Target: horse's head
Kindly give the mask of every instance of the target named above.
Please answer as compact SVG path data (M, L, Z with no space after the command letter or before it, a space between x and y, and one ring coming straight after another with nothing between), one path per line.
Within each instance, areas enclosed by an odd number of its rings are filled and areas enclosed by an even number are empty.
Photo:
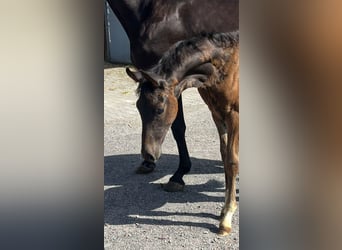
M152 73L143 71L133 72L127 68L126 71L129 76L134 80L139 83L138 91L139 95L136 105L140 114L142 122L142 145L141 152L145 161L152 163L159 159L161 153L161 146L164 140L168 130L175 119L178 111L178 103L177 98L174 93L174 87L159 76Z

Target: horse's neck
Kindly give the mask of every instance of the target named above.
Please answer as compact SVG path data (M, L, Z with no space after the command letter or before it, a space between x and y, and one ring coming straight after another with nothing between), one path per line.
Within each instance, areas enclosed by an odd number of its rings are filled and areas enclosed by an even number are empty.
M176 54L171 53L167 56L163 58L159 61L159 70L157 67L157 73L163 76L168 80L177 80L178 83L187 76L195 74L197 75L200 74L207 75L210 71L208 66L210 61L216 54L219 49L213 47L208 41L204 41L201 45L206 46L206 49L193 51L194 52L186 52L189 54L186 56L182 56L182 52L178 51ZM175 61L171 60L176 57Z
M227 57L226 60L228 60L232 48L238 44L239 38L239 32L232 32L230 33L218 33L210 35L195 37L188 40L184 40L176 44L167 52L166 52L162 58L154 68L156 73L162 76L166 79L176 79L178 82L191 73L195 69L202 65L210 62L215 59Z
M185 89L193 87L198 88L202 87L207 81L211 76L215 69L214 69L213 65L209 62L214 53L213 52L215 50L207 51L205 58L202 53L203 52L199 51L193 54L184 61L182 62L181 67L175 67L174 69L170 68L172 73L162 74L164 79L166 79L166 82L172 86L173 86L174 95L178 98Z
M111 8L119 20L123 27L127 35L130 39L131 41L137 34L139 29L140 23L139 11L139 7L142 2L142 0L107 0Z

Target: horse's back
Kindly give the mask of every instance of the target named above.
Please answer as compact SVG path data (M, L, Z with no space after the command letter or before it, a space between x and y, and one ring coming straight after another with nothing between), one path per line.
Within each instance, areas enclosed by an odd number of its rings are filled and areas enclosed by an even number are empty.
M238 29L239 25L239 0L213 0L209 1L197 0L168 0L164 1L156 0L152 0L149 5L145 6L139 10L142 17L140 31L136 40L131 42L133 60L136 65L141 68L147 68L156 63L159 59L170 47L170 46L178 41L190 38L201 33L210 33L229 32Z

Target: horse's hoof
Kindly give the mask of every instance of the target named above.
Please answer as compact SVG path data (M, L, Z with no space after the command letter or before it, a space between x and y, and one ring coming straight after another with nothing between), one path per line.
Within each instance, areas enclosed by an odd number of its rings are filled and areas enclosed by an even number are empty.
M169 182L165 184L161 184L162 187L165 191L170 192L179 192L184 190L184 186L186 186L175 182L169 181Z
M145 161L143 162L142 162L140 166L137 168L135 172L138 174L147 174L154 171L154 170L156 166L156 164L152 162L149 162Z
M218 233L218 235L222 236L226 236L227 235L231 232L231 228L227 227L226 228L222 227L220 227Z

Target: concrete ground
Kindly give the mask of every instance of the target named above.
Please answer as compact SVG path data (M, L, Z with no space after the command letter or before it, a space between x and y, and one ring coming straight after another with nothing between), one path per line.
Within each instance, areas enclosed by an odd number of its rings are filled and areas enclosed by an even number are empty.
M178 167L178 154L176 145L170 130L163 145L163 153L154 172L147 175L137 175L134 171L141 161L140 152L141 138L141 120L135 105L137 97L135 93L136 86L134 82L127 77L123 66L104 63L104 174L104 239L105 249L239 249L239 208L235 214L233 220L233 230L229 236L221 237L216 234L219 222L218 217L224 201L224 173L219 151L219 141L217 132L208 109L195 89L188 89L183 94L184 112L187 126L186 139L192 162L192 169L184 178L186 185L184 192L176 193L167 193L161 189L160 183L166 183Z

